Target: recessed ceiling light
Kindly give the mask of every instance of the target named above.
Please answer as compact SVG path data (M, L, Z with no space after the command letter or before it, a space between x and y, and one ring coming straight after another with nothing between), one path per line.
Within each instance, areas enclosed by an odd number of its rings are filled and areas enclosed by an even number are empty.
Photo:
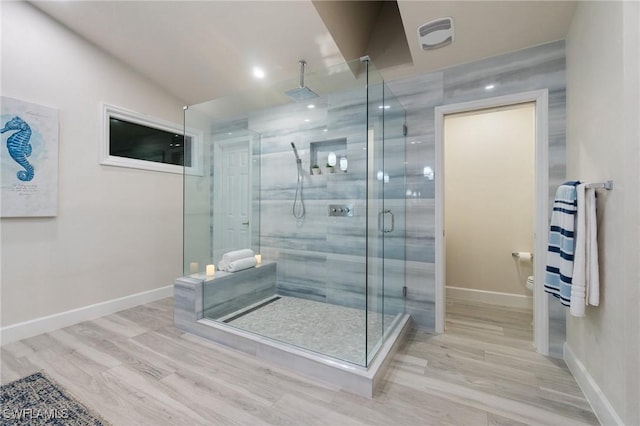
M379 105L378 108L381 109L390 109L390 105Z
M308 119L304 119L304 122L310 122L310 119L306 118Z
M313 104L308 104L307 107L309 109L314 109L315 107L315 105Z
M265 77L265 73L262 69L258 67L254 67L253 70L253 74L255 78L261 79Z
M485 90L491 90L495 88L495 85L494 84L490 84L485 86Z

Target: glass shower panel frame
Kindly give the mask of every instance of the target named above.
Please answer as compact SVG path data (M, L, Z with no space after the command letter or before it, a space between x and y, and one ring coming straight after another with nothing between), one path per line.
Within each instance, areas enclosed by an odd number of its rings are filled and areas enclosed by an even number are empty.
M205 317L235 328L241 328L234 319L238 312L255 310L255 306L243 305L230 294L240 287L235 285L222 289L225 272L217 272L214 277L205 275L205 266L218 263L224 252L247 247L224 243L225 224L220 216L228 214L236 227L246 224L251 236L250 248L262 255L263 264L275 263L275 297L293 297L340 306L358 311L351 325L359 330L351 336L349 346L359 354L348 359L335 354L321 353L366 367L385 337L385 331L389 325L384 313L395 314L396 310L386 297L385 281L391 280L397 265L388 263L383 228L391 225L391 216L384 213L389 177L395 182L398 165L385 164L385 139L398 140L390 129L397 133L400 108L372 64L356 61L306 75L306 84L320 96L309 102L292 102L284 93L298 86L298 80L291 80L190 107L185 110L185 128L197 128L203 135L203 175L184 174L184 275L203 280L203 310ZM224 182L225 151L249 146L250 212L238 204L240 200L229 195L234 193L233 185ZM296 160L292 151L292 141L297 148L303 171L303 196L307 217L295 218L290 212L296 188ZM329 153L346 158L347 170L325 168ZM353 206L349 217L331 217L330 205ZM297 343L244 328L245 330L291 345L314 351ZM224 306L225 313L207 307L208 302ZM237 214L226 212L227 203L238 205ZM322 175L312 174L312 164L320 164ZM388 104L394 105L392 112L384 108ZM244 283L243 287L251 289L251 283Z
M205 273L206 265L211 263L212 255L212 240L213 236L210 231L212 226L211 220L212 196L211 161L211 154L210 150L212 133L210 129L211 118L204 113L195 109L184 108L184 134L189 129L198 129L203 136L203 142L202 158L195 161L203 161L202 174L189 173L185 170L183 181L183 275L189 276Z
M385 227L384 196L384 100L383 80L380 75L376 72L372 63L367 60L366 64L367 80L367 236L366 315L366 353L367 365L371 362L381 344L383 336L382 315L384 308L384 298L382 297L384 290L384 231Z
M184 210L183 275L197 278L205 277L206 265L215 265L223 252L249 247L259 254L260 240L260 143L259 135L234 122L221 123L214 120L208 112L205 103L191 107L185 108L184 115L185 130L198 130L203 136L203 156L201 160L204 165L200 174L185 171L183 183L183 194ZM234 161L241 162L247 172L246 176L228 175L229 165L221 163L225 149L237 152ZM242 242L238 242L238 238L224 237L224 229L242 236ZM243 187L243 194L238 196L238 191L229 191L233 185ZM223 199L222 194L234 193L233 199ZM238 173L237 166L234 172Z

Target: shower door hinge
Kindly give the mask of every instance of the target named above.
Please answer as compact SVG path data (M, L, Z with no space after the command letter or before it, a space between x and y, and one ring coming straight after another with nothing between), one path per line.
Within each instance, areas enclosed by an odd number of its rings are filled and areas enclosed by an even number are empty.
M406 137L408 133L408 128L406 124L403 124L403 136L405 136Z
M402 289L403 295L403 297L406 298L407 294L407 287L405 286L404 285Z

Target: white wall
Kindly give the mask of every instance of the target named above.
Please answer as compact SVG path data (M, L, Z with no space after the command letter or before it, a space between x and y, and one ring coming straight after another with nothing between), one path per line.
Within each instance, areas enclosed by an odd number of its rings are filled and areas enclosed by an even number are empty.
M612 424L616 422L632 425L640 425L640 322L638 314L640 307L640 246L640 134L639 130L640 76L639 60L640 54L640 4L636 2L579 2L567 39L567 61L568 177L589 181L614 180L614 190L599 194L598 204L601 301L599 307L587 307L586 317L567 319L567 336L568 362L603 423Z
M182 120L182 102L175 98L24 2L2 2L2 95L58 109L60 117L59 146L59 210L56 218L33 218L1 219L1 265L2 327L170 285L181 273L182 243L182 175L103 166L99 165L100 101L180 124Z
M525 284L527 277L533 274L531 261L521 262L521 278L511 252L533 252L535 204L534 188L535 104L523 104L514 106L446 116L444 121L445 201L446 257L446 274L447 286L528 296Z

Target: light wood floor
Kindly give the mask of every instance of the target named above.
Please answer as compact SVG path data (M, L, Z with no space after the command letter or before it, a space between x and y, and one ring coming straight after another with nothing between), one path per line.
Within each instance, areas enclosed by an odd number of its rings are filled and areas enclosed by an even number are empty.
M482 310L472 306L450 305L446 334L434 335L414 330L395 358L382 387L372 400L356 396L273 367L244 354L220 347L206 340L182 332L172 327L172 299L166 299L4 346L1 351L1 381L5 383L41 370L114 425L316 425L516 425L529 424L566 425L597 424L596 419L563 362L541 356L532 351L526 321L516 312L502 312L504 324L479 318Z

